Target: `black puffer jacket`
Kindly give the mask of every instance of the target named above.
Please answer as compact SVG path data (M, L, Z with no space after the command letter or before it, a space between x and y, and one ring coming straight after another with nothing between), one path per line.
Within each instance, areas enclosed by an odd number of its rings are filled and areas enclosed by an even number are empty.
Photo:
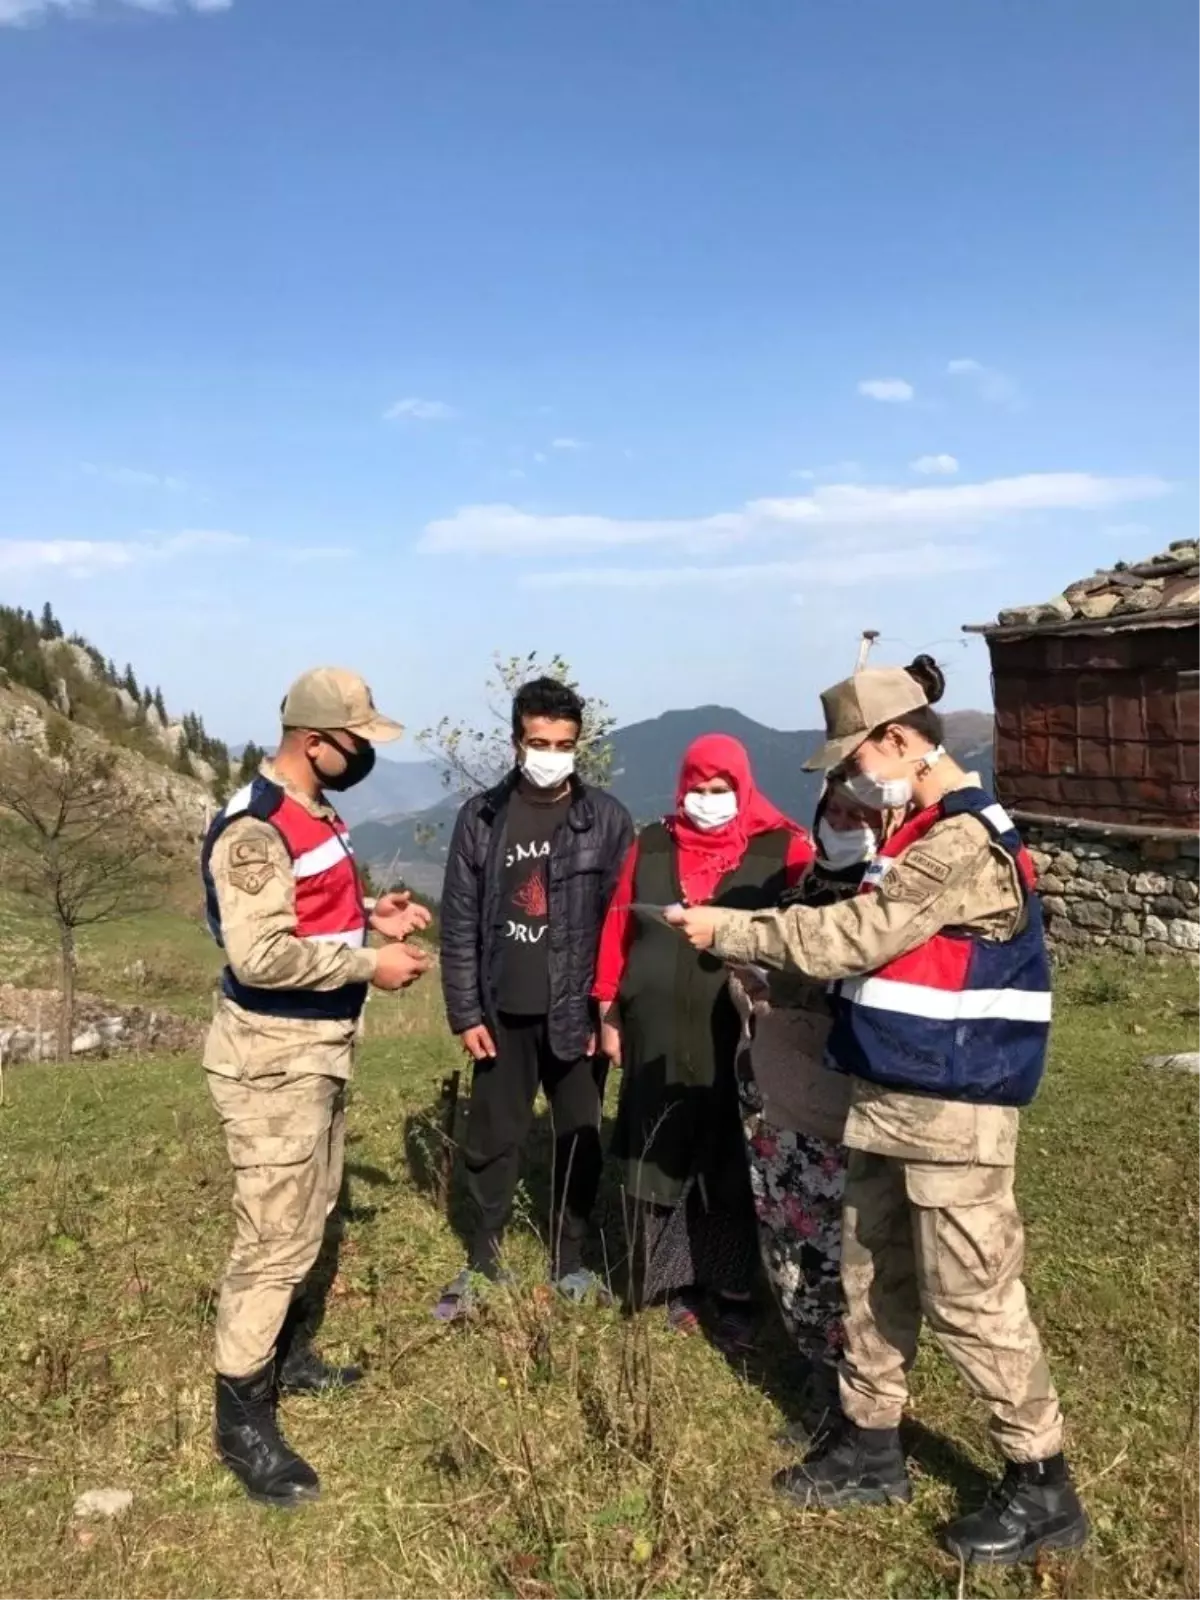
M595 1021L591 993L601 925L624 859L635 835L629 813L613 796L575 781L567 819L554 838L548 866L549 914L549 1043L558 1059L570 1061L583 1055ZM466 802L458 816L448 856L441 908L441 964L443 988L450 1027L457 1034L483 1023L495 1025L502 858L506 810L518 777L515 773L497 787Z

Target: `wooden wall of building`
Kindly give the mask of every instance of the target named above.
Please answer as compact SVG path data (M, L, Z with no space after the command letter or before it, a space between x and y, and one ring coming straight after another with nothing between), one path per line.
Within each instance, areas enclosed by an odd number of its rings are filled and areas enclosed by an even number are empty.
M1193 829L1200 823L1200 629L1192 625L1118 629L1103 633L1031 633L1008 639L990 635L996 717L995 778L997 796L1010 808L1081 820Z

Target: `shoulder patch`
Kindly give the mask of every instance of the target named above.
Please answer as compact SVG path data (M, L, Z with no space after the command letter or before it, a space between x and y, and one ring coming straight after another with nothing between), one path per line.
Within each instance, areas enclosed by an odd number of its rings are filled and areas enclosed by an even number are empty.
M919 848L913 848L906 852L902 859L904 864L941 884L945 883L951 875L951 866Z
M227 875L230 886L252 895L258 894L274 875L275 867L268 861L254 864L243 864L232 867Z
M232 867L266 863L270 858L269 842L263 838L248 838L231 841L230 862Z
M902 871L896 871L885 876L879 884L878 892L884 899L898 903L915 903L922 902L929 898L933 891L929 885L913 878Z

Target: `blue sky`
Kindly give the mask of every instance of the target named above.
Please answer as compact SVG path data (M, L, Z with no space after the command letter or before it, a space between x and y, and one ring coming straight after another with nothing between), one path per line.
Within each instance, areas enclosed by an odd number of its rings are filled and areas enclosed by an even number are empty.
M948 668L952 706L988 704L986 652L957 631L1004 605L1039 599L1098 565L1143 555L1196 528L1196 10L1193 0L1019 0L963 6L960 0L719 0L711 5L605 0L0 0L0 598L58 612L231 739L267 732L288 678L319 660L359 666L385 706L414 729L444 713L475 715L491 651L562 650L623 720L718 700L779 726L812 726L818 689L850 669L860 628L882 630L881 661L931 647Z

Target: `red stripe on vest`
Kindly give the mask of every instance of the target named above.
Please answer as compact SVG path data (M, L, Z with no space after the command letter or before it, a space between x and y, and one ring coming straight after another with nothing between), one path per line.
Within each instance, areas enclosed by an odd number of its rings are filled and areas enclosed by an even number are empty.
M287 794L271 820L282 836L294 861L336 839L345 847L329 867L295 880L296 934L301 937L357 932L366 926L366 916L359 877L349 843L348 831L339 818L331 822L313 815Z
M924 987L953 992L962 991L966 986L973 948L971 939L950 935L943 929L933 934L927 942L876 969L873 975ZM943 818L944 812L940 802L921 811L904 823L880 848L878 857L898 860ZM1023 845L1016 855L1018 870L1027 890L1032 893L1036 886L1036 871ZM876 893L879 884L864 880L858 893Z

